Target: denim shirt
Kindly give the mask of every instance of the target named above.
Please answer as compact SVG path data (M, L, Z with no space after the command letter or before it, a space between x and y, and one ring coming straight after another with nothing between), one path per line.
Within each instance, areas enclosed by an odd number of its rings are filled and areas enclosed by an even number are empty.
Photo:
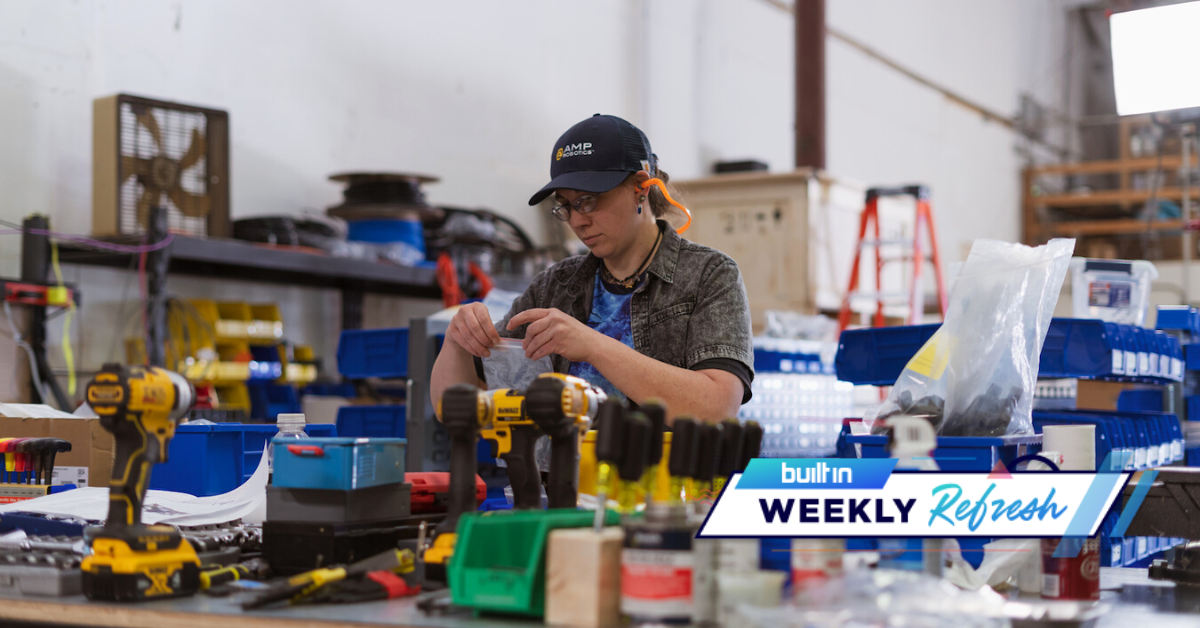
M753 373L753 356L751 318L745 287L738 268L732 258L716 250L683 239L663 221L657 223L663 233L661 244L647 270L647 279L634 292L631 303L631 326L634 350L670 365L687 369L707 359L724 358L740 361ZM590 315L594 284L601 260L590 253L565 259L537 275L497 327L500 336L523 339L527 325L508 332L507 323L514 314L533 308L556 308L586 324ZM570 363L560 355L551 355L555 372L566 373Z

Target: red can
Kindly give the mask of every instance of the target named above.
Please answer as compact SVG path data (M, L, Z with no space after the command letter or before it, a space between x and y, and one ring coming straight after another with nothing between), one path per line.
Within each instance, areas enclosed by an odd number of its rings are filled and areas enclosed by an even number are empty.
M1098 538L1084 540L1076 539L1061 539L1062 544L1075 544L1081 548L1074 558L1057 558L1052 556L1061 542L1056 539L1042 539L1043 574L1042 585L1042 598L1047 599L1072 600L1098 600L1100 588L1100 543Z

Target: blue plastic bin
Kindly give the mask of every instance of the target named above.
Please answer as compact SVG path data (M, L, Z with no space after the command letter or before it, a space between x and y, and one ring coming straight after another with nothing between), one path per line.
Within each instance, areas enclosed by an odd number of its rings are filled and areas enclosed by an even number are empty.
M1150 354L1170 353L1169 339L1161 338L1152 330L1089 319L1056 318L1051 321L1040 356L1039 378L1136 378L1156 382L1167 378L1163 375L1150 377ZM892 386L907 363L940 326L928 325L847 330L842 334L835 363L838 379L860 385ZM1200 351L1195 361L1200 369Z
M835 367L838 379L860 385L890 386L894 384L909 361L928 339L940 328L940 324L879 328L853 329L844 331L839 338L839 346L835 361Z
M1037 435L1021 436L985 437L937 437L938 446L932 454L940 469L944 471L991 471L998 462L1003 462L1007 465L1016 458L1040 448L1041 436ZM861 445L861 458L884 458L889 457L885 448L888 436L882 435L861 435L845 434L846 442L852 445Z
M301 403L295 387L290 384L277 384L273 382L265 382L251 381L246 384L251 402L251 418L269 420L275 420L280 413L298 413L302 411Z
M339 372L346 377L357 379L372 377L379 378L406 378L408 373L408 328L403 328L371 330L346 330L341 333L337 355Z
M202 425L182 424L177 427L175 436L169 444L167 461L154 466L150 473L149 489L183 492L197 496L217 495L234 489L244 481L244 463L241 453L243 446L241 432L224 429L228 424Z
M1184 305L1163 305L1157 307L1156 324L1156 329L1161 330L1169 330L1186 331L1190 332L1193 328L1193 316L1194 308Z
M194 425L185 423L177 427L175 436L169 445L167 462L154 466L149 487L153 489L177 491L199 496L222 494L240 486L257 468L266 443L279 429L273 424L220 423L211 425ZM313 424L305 427L309 436L333 436L337 434L333 424Z
M357 391L353 383L311 383L300 390L300 396L310 395L315 396L330 396L352 398L357 396Z
M352 405L339 408L337 419L337 433L344 437L383 437L406 438L406 405Z
M302 440L273 440L273 485L293 488L349 490L404 482L406 439L392 438L313 438Z

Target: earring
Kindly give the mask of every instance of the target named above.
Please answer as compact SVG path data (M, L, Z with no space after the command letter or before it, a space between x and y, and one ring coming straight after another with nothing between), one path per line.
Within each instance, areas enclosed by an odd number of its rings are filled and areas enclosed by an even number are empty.
M642 205L640 202L637 206L637 213L640 215L642 212Z
M646 202L646 198L645 196L641 196L639 200L639 202L637 206L637 213L640 215L642 212L642 203Z

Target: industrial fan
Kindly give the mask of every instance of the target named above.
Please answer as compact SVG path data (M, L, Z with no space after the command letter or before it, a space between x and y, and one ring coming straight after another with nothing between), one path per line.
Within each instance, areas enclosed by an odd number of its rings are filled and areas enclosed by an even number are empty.
M228 115L222 111L119 94L94 102L93 231L99 235L133 235L145 233L152 206L166 207L170 231L195 236L229 236Z

